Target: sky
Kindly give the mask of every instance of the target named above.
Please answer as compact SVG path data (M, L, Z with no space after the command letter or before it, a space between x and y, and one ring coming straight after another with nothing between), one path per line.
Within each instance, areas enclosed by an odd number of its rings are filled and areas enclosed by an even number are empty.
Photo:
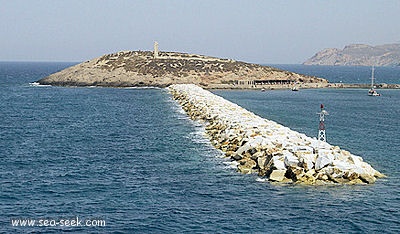
M154 41L158 42L160 51L173 51L206 55L260 64L300 64L324 48L342 48L347 45L359 43L373 45L400 43L400 0L238 0L20 0L0 0L0 61L65 61L76 62L89 60L106 54L124 50L153 50Z

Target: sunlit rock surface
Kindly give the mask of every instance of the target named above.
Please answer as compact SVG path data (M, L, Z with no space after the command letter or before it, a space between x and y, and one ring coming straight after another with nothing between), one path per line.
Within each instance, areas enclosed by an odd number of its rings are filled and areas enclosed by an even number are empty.
M317 185L338 183L347 184L374 183L377 178L385 177L381 173L374 169L360 157L353 155L337 146L333 146L292 130L273 121L262 118L233 103L228 101L223 98L192 84L169 85L169 90L173 97L193 120L204 121L207 133L212 144L217 148L225 152L226 156L237 162L238 171L245 174L254 173L267 178L271 181L283 183L296 183Z

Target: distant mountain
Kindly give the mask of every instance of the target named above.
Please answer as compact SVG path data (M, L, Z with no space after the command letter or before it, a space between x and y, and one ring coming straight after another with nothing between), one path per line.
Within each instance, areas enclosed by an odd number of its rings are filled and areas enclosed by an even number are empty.
M350 44L352 45L345 46L343 50L335 48L331 48L325 49L317 53L312 57L303 63L303 65L338 65L361 66L400 66L400 44L389 44L383 45L373 46L362 44Z

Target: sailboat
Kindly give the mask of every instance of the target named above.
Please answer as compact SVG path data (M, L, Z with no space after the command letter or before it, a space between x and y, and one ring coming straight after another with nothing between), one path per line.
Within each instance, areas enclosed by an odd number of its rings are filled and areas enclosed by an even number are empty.
M371 87L368 91L368 96L382 96L375 90L374 81L374 66L372 66L371 77Z

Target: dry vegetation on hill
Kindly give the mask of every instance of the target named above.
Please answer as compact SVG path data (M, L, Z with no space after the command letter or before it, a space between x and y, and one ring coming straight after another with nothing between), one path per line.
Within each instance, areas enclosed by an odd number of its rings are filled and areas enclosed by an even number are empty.
M160 52L156 58L151 51L123 51L112 54L105 55L100 57L77 65L66 69L40 80L39 83L44 84L67 86L105 86L116 87L139 86L153 86L164 87L171 84L184 83L192 83L204 86L211 84L233 84L239 80L290 80L294 82L319 83L327 83L324 79L302 75L270 67L231 60L192 54L173 52Z

